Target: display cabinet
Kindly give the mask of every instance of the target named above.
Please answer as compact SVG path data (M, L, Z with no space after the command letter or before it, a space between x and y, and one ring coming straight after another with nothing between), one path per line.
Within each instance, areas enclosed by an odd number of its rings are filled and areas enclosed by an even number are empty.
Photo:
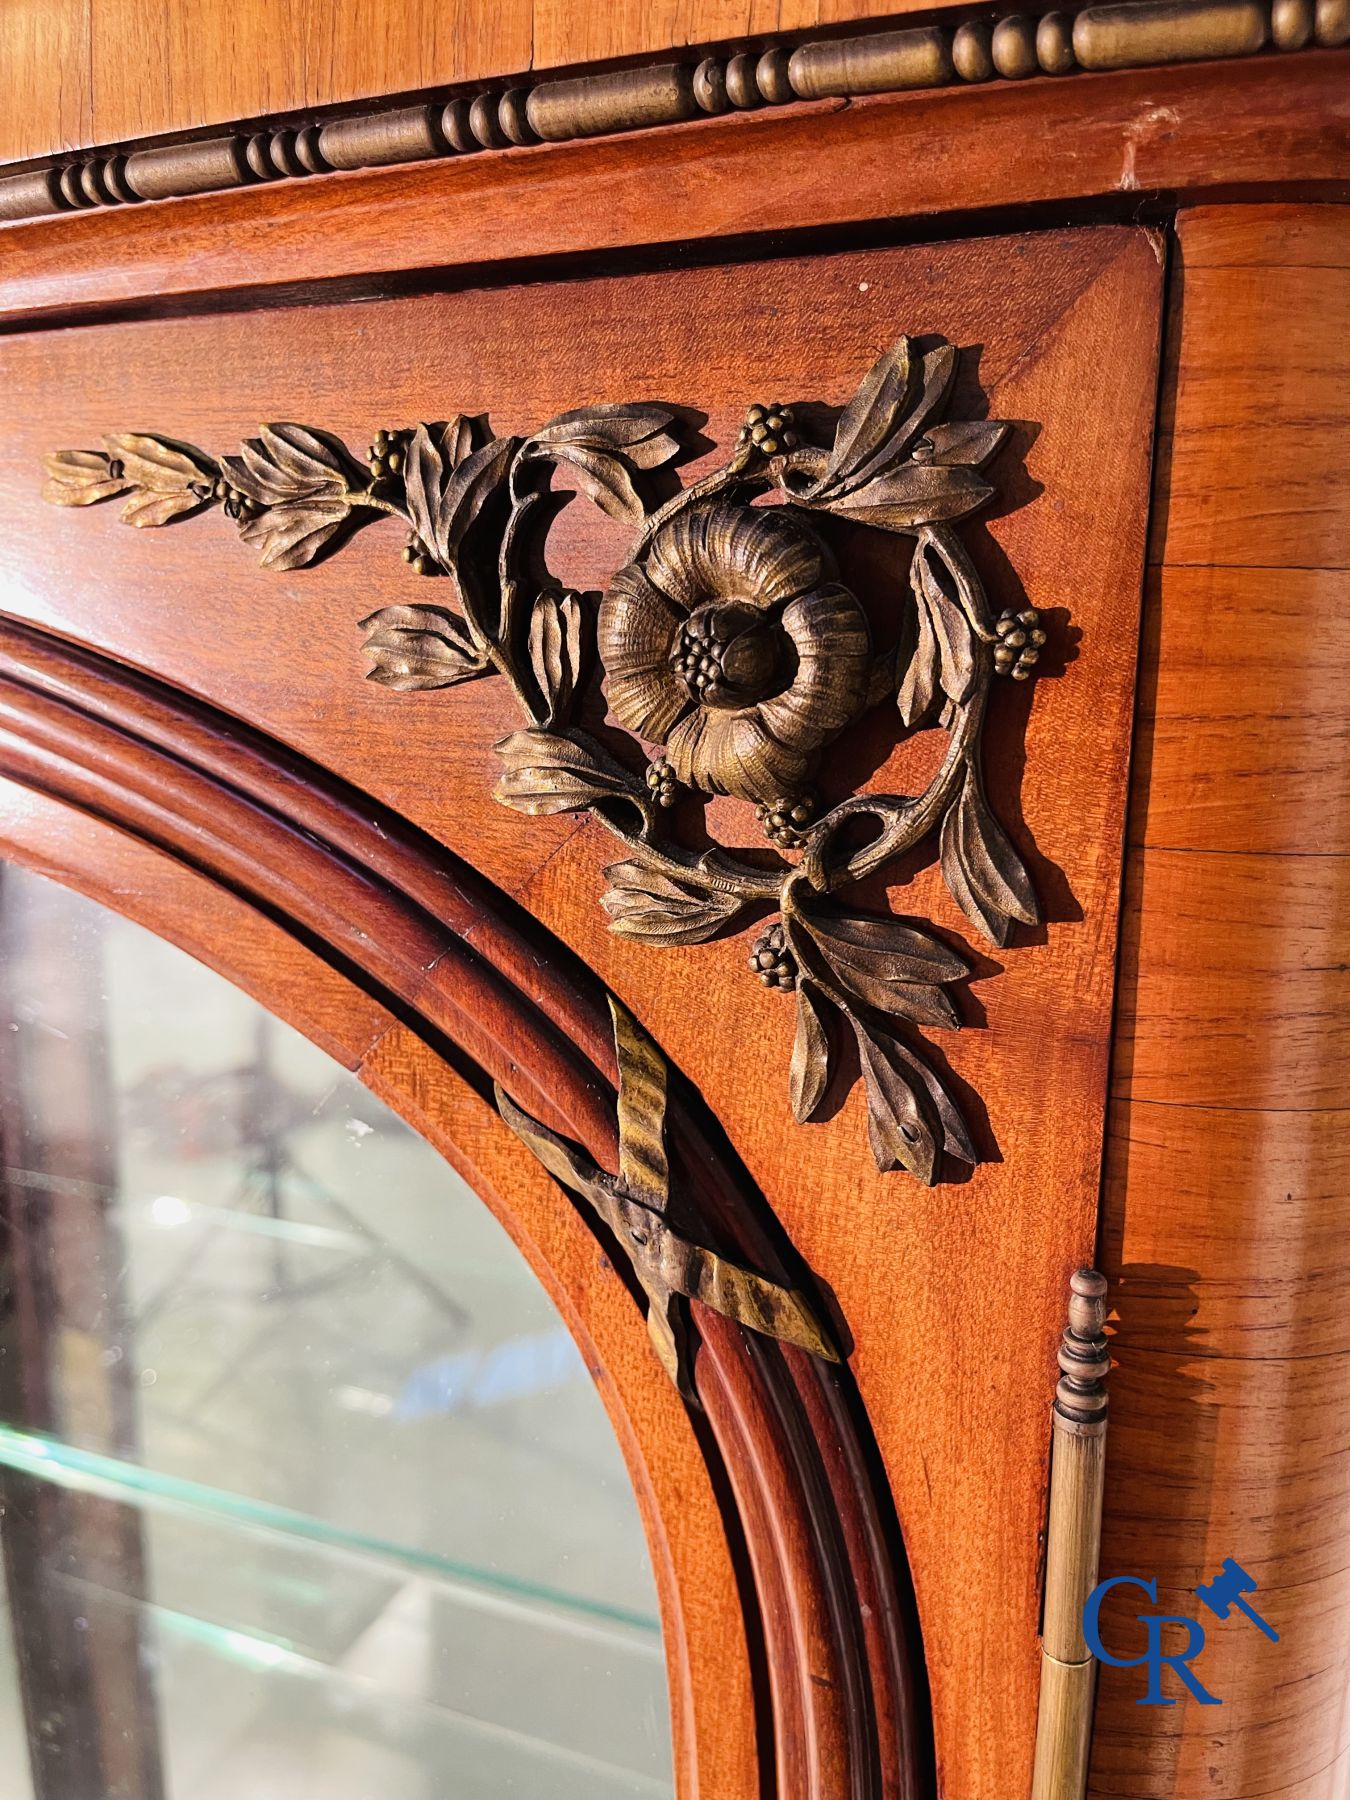
M29 1800L210 1800L215 1794L869 1800L1337 1795L1347 1604L1332 1530L1348 1493L1338 1449L1345 1000L1344 698L1350 104L1342 6L1224 3L1004 17L935 12L729 41L726 21L692 23L685 44L622 41L444 77L401 63L373 99L352 79L191 118L168 106L0 175L0 489L0 1118L5 1179L0 1471L8 1634L0 1667L0 1764ZM1280 1643L1267 1660L1214 1622L1203 1667L1225 1710L1139 1708L1139 1670L1095 1667L1078 1616L1097 1574L1149 1577L1174 1615L1230 1555L1255 1574Z

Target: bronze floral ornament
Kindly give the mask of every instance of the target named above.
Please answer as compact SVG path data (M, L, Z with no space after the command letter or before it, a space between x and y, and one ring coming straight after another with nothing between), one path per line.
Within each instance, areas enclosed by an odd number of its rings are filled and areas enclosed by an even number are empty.
M994 611L954 525L993 497L983 473L1007 427L943 417L958 363L953 346L900 340L876 362L837 419L829 445L813 443L788 405L752 406L726 460L657 505L648 484L681 450L674 415L653 404L605 404L563 413L526 436L497 436L484 416L379 432L363 463L330 434L291 423L266 426L233 457L219 459L165 437L119 433L100 451L60 451L48 458L47 499L76 506L122 495L125 522L156 527L220 504L271 569L297 569L336 549L350 530L388 514L406 525L405 557L416 574L446 578L453 602L390 605L363 621L370 679L396 691L437 689L497 673L509 683L524 722L496 746L503 767L495 796L524 815L587 811L625 845L600 899L616 935L660 947L705 942L771 911L748 958L763 987L794 996L797 1023L788 1084L795 1117L806 1122L823 1108L846 1033L856 1039L877 1166L938 1180L944 1156L972 1165L980 1154L917 1029L959 1026L950 989L970 972L963 956L918 921L864 915L848 905L847 890L936 834L946 885L971 922L996 946L1039 916L1028 873L985 799L981 728L996 676L1024 682L1034 674L1046 637L1035 609ZM901 730L943 729L946 754L921 795L850 795L822 812L813 785L835 742L863 712L889 702ZM547 566L547 493L554 471L635 535L599 604L560 585ZM841 578L830 535L842 523L892 534L905 596L883 628ZM753 805L779 865L680 842L676 802L716 792ZM608 748L576 722L597 675L625 739Z
M643 561L620 569L599 609L598 654L607 673L610 710L622 725L665 750L674 779L685 785L765 804L800 791L812 775L818 751L863 709L871 647L867 619L854 596L834 579L833 560L819 538L782 508L719 504L686 509L654 532Z

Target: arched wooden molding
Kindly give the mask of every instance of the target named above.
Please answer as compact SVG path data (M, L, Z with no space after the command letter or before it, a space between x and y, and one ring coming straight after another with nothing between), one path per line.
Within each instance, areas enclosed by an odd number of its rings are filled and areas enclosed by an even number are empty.
M0 774L130 834L263 913L483 1086L495 1080L519 1105L587 1152L598 1168L618 1169L617 1063L602 990L501 895L441 847L379 805L274 742L157 681L24 626L0 624ZM754 1672L771 1793L788 1800L922 1800L932 1789L922 1661L904 1551L854 1383L846 1368L754 1332L692 1300L699 1345L691 1376L707 1421L706 1455L751 1568L745 1596L748 1634L763 1655ZM792 1255L713 1123L676 1076L667 1120L691 1228L775 1281L793 1285Z

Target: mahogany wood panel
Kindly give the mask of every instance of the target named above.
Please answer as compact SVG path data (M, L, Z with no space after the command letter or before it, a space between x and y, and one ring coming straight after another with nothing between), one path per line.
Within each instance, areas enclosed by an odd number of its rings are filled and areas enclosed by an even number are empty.
M575 0L534 0L536 67L543 67L661 50L717 40L731 41L746 35L808 31L818 26L905 16L909 13L939 10L924 0L646 0L620 0L608 7L581 5Z
M90 0L12 0L0 10L0 64L6 68L7 103L0 129L0 161L45 155L97 142L91 73Z
M0 10L0 65L6 69L7 106L0 118L0 161L390 94L770 33L806 30L821 24L931 10L927 0L583 0L381 0L373 5L341 5L329 0L233 0L227 5L181 0L9 0Z
M1122 1096L1180 1106L1223 1106L1305 1110L1344 1104L1350 1053L1350 857L1308 850L1287 855L1205 851L1202 864L1194 849L1133 850L1129 866L1133 901L1122 932L1122 953L1139 978L1121 989L1112 1091Z
M586 1224L489 1106L409 1029L252 905L140 841L26 786L0 778L0 852L122 911L217 969L352 1068L454 1164L510 1232L576 1336L619 1437L646 1527L662 1606L677 1761L689 1793L759 1800L755 1730L740 1598L716 1495L688 1416L651 1353L640 1314Z
M163 675L272 732L406 815L514 893L612 985L696 1082L794 1241L835 1295L858 1347L853 1365L894 1491L917 1581L943 1781L952 1795L1023 1792L1029 1780L1037 1672L1037 1549L1044 1502L1048 1382L1068 1271L1091 1254L1099 1170L1121 841L1162 272L1159 240L1140 229L1103 228L358 304L17 334L0 344L13 421L0 470L8 528L0 549L6 608ZM971 1031L947 1052L955 1072L984 1096L999 1156L964 1184L926 1192L872 1167L857 1095L821 1126L791 1124L783 1076L792 1034L789 1011L740 972L747 942L659 952L613 940L598 906L599 866L614 854L599 826L518 818L491 803L492 742L515 722L501 685L479 682L447 694L395 697L359 680L357 620L379 605L423 594L397 560L392 526L363 533L334 561L298 575L266 575L218 518L132 537L106 508L58 515L37 501L36 457L44 448L133 424L226 449L262 417L295 416L339 430L354 446L430 406L489 409L504 430L586 401L646 396L708 409L707 435L726 442L750 401L780 392L838 403L897 331L939 331L978 350L978 379L993 415L1021 421L1004 504L969 539L998 605L1025 596L1050 614L1068 662L1001 708L996 805L1016 819L1050 915L1045 931L978 968ZM576 585L598 585L624 550L624 534L569 507L555 528L556 566ZM970 940L930 868L897 901ZM167 208L141 212L142 242L175 220ZM870 775L877 789L903 782L903 755ZM718 826L753 830L728 808Z
M1092 1793L1104 1800L1203 1795L1219 1800L1339 1800L1350 1739L1343 1699L1350 1597L1345 1554L1350 1491L1345 1434L1350 1266L1344 1223L1350 1107L1345 1020L1350 1016L1350 847L1345 834L1350 691L1339 678L1345 627L1350 365L1345 329L1350 208L1285 205L1198 209L1182 215L1141 690L1141 726L1133 792L1101 1265L1119 1286L1102 1572L1156 1575L1166 1611L1194 1611L1193 1589L1232 1554L1260 1580L1260 1606L1282 1635L1269 1658L1245 1635L1211 1620L1202 1673L1224 1708L1139 1709L1131 1671L1101 1670Z
M1114 1101L1110 1111L1109 1177L1114 1187L1128 1180L1168 1197L1151 1212L1137 1206L1129 1223L1133 1274L1126 1275L1117 1348L1152 1344L1157 1360L1244 1361L1251 1379L1288 1384L1287 1359L1329 1359L1350 1352L1350 1268L1344 1255L1345 1197L1350 1180L1350 1109L1311 1109L1303 1112L1177 1107L1159 1101ZM1230 1194L1250 1184L1252 1167L1261 1168L1272 1199L1234 1235ZM1175 1271L1204 1271L1203 1308L1180 1290L1188 1284L1164 1279L1169 1261ZM1267 1479L1260 1463L1246 1467L1245 1479ZM1203 1132L1208 1155L1194 1155L1196 1131ZM1328 1534L1339 1534L1341 1513L1326 1520ZM1318 1551L1315 1543L1287 1546L1291 1552ZM1309 1283L1304 1268L1317 1269L1319 1279ZM1272 1521L1255 1520L1255 1530L1266 1530Z
M1196 209L1186 221L1184 267L1192 273L1214 270L1265 269L1268 276L1301 268L1344 268L1346 260L1343 212L1335 206L1312 205L1300 200L1281 205L1269 203L1256 212L1245 206Z
M553 145L51 219L12 226L0 234L0 318L343 277L368 294L378 277L422 270L438 281L466 281L471 265L518 267L524 259L706 242L720 238L870 223L885 226L988 208L1109 197L1127 217L1137 194L1169 189L1195 195L1256 183L1324 183L1344 198L1350 125L1350 49L1116 74L1002 83L976 93L960 89L776 108L603 141Z
M1170 567L1151 571L1144 625L1144 674L1140 687L1135 746L1140 782L1160 771L1131 815L1131 842L1138 845L1146 830L1149 849L1191 848L1246 854L1350 854L1350 723L1345 704L1345 670L1350 664L1350 569Z
M1340 207L1304 208L1289 261L1281 265L1221 261L1234 256L1231 226L1200 264L1192 266L1183 234L1181 263L1181 334L1160 559L1167 565L1350 570L1350 461L1334 452L1350 440L1350 384L1346 383L1343 345L1350 330L1350 256ZM1237 350L1260 345L1261 359L1251 364ZM1280 230L1288 230L1287 214L1279 213Z

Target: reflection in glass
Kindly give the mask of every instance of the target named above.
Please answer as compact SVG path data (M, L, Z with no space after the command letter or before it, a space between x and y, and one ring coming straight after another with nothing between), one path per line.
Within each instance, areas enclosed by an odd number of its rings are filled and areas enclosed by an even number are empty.
M0 1793L11 1800L597 1800L671 1794L669 1728L654 1590L634 1498L611 1430L578 1353L543 1290L489 1212L437 1155L333 1062L206 968L137 927L38 877L0 868L0 1251L0 1490L7 1620L0 1619Z

